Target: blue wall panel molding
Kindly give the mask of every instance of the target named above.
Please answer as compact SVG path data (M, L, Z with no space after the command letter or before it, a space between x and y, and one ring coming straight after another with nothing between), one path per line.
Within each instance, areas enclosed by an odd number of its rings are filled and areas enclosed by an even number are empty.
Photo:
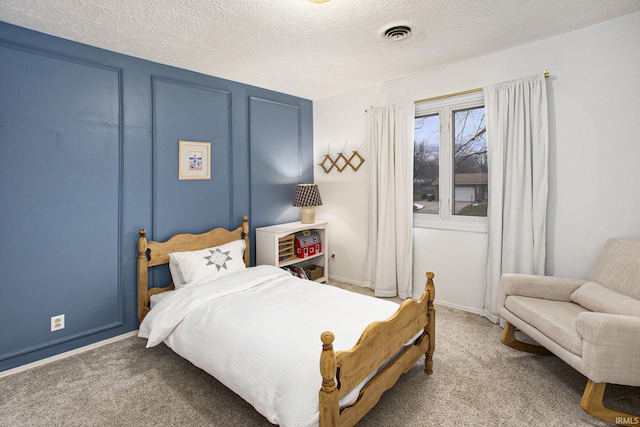
M231 180L232 173L231 150L231 96L230 92L169 79L153 77L153 239L165 240L178 232L198 233L206 231L216 226L231 226L232 205ZM180 140L211 142L211 180L178 180L178 146Z
M0 347L0 362L124 325L124 278L122 264L122 182L121 178L123 143L122 114L122 69L41 49L31 49L23 45L4 42L0 43L0 91L3 101L0 105L0 199L4 208L2 218L3 237L0 241L4 281L0 301L0 323L12 326L4 329ZM66 328L50 333L50 316L65 314Z
M313 182L313 169L305 164L302 114L300 105L284 103L257 97L250 97L249 104L250 116L249 120L250 156L250 167L251 215L253 228L268 225L295 221L299 219L299 209L292 206L297 183Z
M163 241L177 233L200 233L219 226L230 227L232 211L231 172L231 92L185 82L153 76L152 81L153 113L153 219L150 238ZM179 140L211 142L211 180L178 180ZM152 285L164 286L172 280L166 268L155 268L150 279Z
M236 227L244 215L250 215L251 228L276 221L297 220L298 210L291 206L295 184L313 180L312 101L148 61L61 39L0 22L0 205L0 267L3 279L0 288L0 322L7 326L0 335L0 371L5 370L137 330L136 269L138 230L147 227L153 239L162 240L177 232L200 232L215 226ZM212 178L207 181L178 181L178 140L210 141L212 145ZM50 333L50 317L65 313L66 329Z

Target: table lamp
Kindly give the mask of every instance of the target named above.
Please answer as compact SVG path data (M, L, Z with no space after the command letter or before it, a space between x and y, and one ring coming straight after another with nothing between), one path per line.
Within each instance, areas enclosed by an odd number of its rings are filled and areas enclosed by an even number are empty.
M315 222L315 206L321 206L322 202L318 188L316 184L298 184L296 194L293 202L293 206L301 207L301 223L306 224L311 224Z

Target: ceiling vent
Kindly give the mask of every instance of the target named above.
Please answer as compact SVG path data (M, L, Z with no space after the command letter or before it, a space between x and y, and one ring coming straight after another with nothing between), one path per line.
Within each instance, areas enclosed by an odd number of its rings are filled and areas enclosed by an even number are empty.
M384 30L383 35L386 39L393 41L401 41L406 39L411 36L412 32L411 26L403 25L394 25Z

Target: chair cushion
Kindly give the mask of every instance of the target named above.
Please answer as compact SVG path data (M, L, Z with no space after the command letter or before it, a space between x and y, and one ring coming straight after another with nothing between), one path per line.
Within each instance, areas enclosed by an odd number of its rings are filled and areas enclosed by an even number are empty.
M576 331L576 318L579 313L590 311L572 302L558 301L512 295L507 297L505 301L505 307L514 314L521 319L537 329L543 334L567 350L578 356L582 356L583 341Z
M640 301L640 241L637 241L615 238L608 240L599 255L594 268L589 278L589 281L595 282L605 287L622 294L630 296Z
M591 311L598 312L636 316L640 317L640 300L631 297L614 291L594 282L586 282L570 295L570 300Z

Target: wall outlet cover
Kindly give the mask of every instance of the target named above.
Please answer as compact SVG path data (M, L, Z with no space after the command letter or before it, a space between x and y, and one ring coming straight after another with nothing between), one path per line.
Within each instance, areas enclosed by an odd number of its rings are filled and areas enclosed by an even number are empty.
M55 316L51 317L51 330L52 332L57 330L64 329L65 325L65 314Z

